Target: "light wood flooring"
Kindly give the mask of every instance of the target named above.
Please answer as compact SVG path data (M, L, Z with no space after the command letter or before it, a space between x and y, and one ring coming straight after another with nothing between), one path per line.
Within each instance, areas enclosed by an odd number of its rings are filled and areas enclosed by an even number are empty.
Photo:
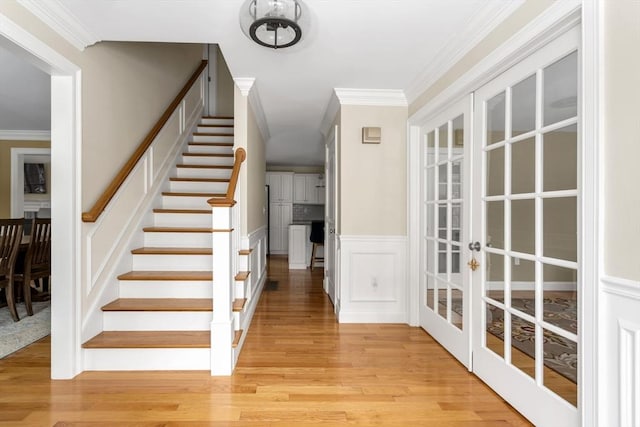
M478 379L472 375L421 329L402 325L365 325L336 323L332 306L322 289L322 271L287 271L286 258L270 259L269 278L278 282L277 288L267 284L257 309L233 377L211 377L208 372L86 372L69 381L49 381L50 347L48 337L0 361L0 426L124 426L338 426L347 425L370 426L522 426L530 424Z

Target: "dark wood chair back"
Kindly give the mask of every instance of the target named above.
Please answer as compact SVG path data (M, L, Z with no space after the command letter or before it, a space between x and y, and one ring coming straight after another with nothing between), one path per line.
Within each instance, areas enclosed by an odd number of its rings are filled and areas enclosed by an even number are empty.
M22 293L27 313L29 316L33 315L33 311L30 285L32 281L36 281L42 279L47 280L51 274L51 219L35 218L32 223L29 245L25 256L24 265L22 271L14 275L14 280L18 283L22 283Z
M15 264L23 233L23 219L0 219L0 288L5 288L7 303L14 322L19 320L15 304L13 280Z

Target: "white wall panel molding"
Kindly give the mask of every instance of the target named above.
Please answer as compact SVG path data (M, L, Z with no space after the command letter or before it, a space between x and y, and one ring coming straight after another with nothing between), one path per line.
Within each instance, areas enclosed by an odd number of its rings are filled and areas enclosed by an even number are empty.
M620 297L629 299L640 300L640 282L631 280L609 276L604 276L601 280L601 287L603 291L609 294L616 295Z
M406 323L408 319L407 307L406 258L406 244L407 240L405 236L344 236L339 236L340 248L340 307L338 315L340 323Z
M640 324L623 320L619 320L619 344L620 366L619 371L620 393L620 426L625 426L636 427L640 426Z
M383 89L365 89L343 88L335 88L334 91L339 101L340 105L378 106L392 106L405 107L409 105L403 90Z
M524 0L499 3L486 3L466 26L460 29L440 51L429 65L408 87L405 91L410 102L414 101L425 89L430 87L492 31L507 17L524 3Z
M51 130L0 130L0 143L11 141L51 141Z
M17 0L20 4L45 23L76 48L81 51L99 41L99 37L93 34L85 27L80 22L59 0Z

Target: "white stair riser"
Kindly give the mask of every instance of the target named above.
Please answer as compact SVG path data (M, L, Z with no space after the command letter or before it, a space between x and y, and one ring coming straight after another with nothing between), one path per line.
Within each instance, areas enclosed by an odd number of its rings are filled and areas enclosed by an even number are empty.
M90 371L122 371L145 370L211 370L211 353L209 348L188 348L148 349L83 349L84 369Z
M154 225L158 227L210 227L212 223L212 218L211 214L199 214L177 213L154 213Z
M224 126L219 125L211 126L203 126L199 125L196 132L200 133L223 134L227 134L232 135L234 132L234 127Z
M237 259L238 263L237 267L238 271L249 271L249 256L247 255L238 255Z
M218 193L226 193L228 186L228 182L210 182L188 181L170 181L170 192L195 192Z
M192 135L191 140L193 142L215 142L234 143L234 135Z
M244 281L235 281L235 289L234 296L239 299L242 298L246 298L245 291Z
M133 254L133 262L132 266L134 271L163 271L210 271L212 267L212 255L183 255Z
M216 178L229 179L231 175L231 170L229 169L198 168L179 167L177 170L177 177L182 178Z
M119 283L120 294L120 298L212 298L213 291L212 288L213 284L209 281L139 281L121 280Z
M191 330L196 331L209 330L212 317L212 312L144 312L119 312L109 311L103 313L103 330L108 331L176 331Z
M165 232L144 232L144 245L148 247L177 247L181 248L190 247L212 247L212 237L211 233L187 233Z
M195 165L218 166L232 166L234 162L234 157L222 157L200 156L182 156L182 164L189 165Z
M212 207L206 202L212 197L204 196L205 197L197 196L162 196L162 207L166 209L206 209Z
M234 119L232 118L202 118L200 122L200 124L213 125L233 125L234 123Z
M223 146L194 145L188 145L187 152L192 153L215 154L234 154L233 147Z

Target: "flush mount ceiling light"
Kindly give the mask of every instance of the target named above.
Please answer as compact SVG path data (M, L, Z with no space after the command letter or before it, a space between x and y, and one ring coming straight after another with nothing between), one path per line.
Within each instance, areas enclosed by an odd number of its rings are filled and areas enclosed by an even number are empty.
M300 20L303 14L301 0L249 0L242 6L240 17L240 24L244 34L260 45L275 49L279 49L293 46L302 39L302 30L300 24Z

